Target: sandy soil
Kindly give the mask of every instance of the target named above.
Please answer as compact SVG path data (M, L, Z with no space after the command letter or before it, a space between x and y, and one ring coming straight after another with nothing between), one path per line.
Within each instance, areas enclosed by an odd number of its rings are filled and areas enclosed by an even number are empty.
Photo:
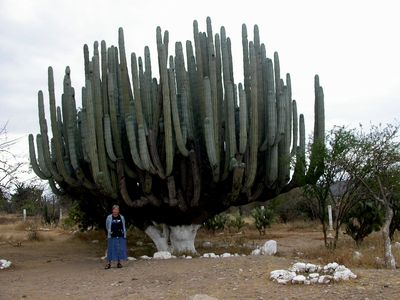
M184 259L174 259L163 261L150 261L142 260L125 262L123 269L112 268L104 271L104 262L100 258L104 252L104 242L92 243L91 240L80 239L66 233L55 231L46 233L51 240L36 242L23 242L19 248L4 242L0 243L0 258L5 258L13 262L12 268L0 271L0 299L185 299L194 294L206 294L221 299L373 299L400 299L400 271L390 271L379 269L371 269L351 268L360 278L351 282L320 286L282 286L268 280L270 270L286 268L294 261L292 253L321 243L318 233L312 229L304 229L300 232L293 233L289 231L274 232L273 236L280 246L279 255L274 257L263 256L255 257L250 256L219 259L194 258L190 260ZM230 241L217 235L214 239ZM199 243L205 238L205 234L200 234ZM199 247L201 252L207 251Z

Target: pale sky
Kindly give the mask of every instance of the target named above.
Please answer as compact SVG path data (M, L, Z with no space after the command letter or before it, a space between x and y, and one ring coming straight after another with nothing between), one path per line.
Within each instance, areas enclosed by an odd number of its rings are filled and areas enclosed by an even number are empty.
M272 56L274 51L279 51L282 75L289 71L292 79L293 96L298 102L298 110L305 114L307 134L312 133L313 115L313 76L318 73L325 92L326 128L330 129L334 125L345 125L356 126L360 123L387 123L399 120L400 104L400 2L394 0L366 1L350 0L322 1L254 1L250 0L240 1L176 1L109 1L0 0L0 125L7 123L9 138L23 137L13 150L24 155L28 152L27 134L39 132L37 112L37 91L43 89L47 105L47 67L52 65L55 73L57 99L59 102L65 66L70 65L72 72L72 83L78 93L78 100L80 104L80 88L83 84L83 43L92 45L95 40L105 40L108 45L117 45L118 27L124 27L127 54L135 52L142 56L145 44L150 47L153 60L153 72L156 73L156 25L170 32L170 52L176 40L184 42L188 39L193 40L192 22L196 18L202 31L206 30L205 21L207 16L211 16L214 32L219 31L221 25L225 26L227 35L231 38L236 82L242 81L241 25L246 22L251 40L254 23L259 25L261 39L266 45L268 57Z

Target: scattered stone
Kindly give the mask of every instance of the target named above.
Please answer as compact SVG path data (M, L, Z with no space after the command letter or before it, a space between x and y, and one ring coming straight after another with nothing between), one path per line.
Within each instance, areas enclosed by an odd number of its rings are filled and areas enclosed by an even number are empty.
M12 262L4 259L0 259L0 270L5 269L10 267L12 263L10 263Z
M192 256L186 256L185 259L192 259Z
M274 240L269 240L262 246L261 250L261 254L266 255L275 255L277 252L277 242Z
M91 242L95 244L99 243L99 240L92 240Z
M144 256L140 256L140 259L149 260L152 258L146 255L142 255Z
M158 251L160 252L156 252L153 254L153 258L156 259L171 259L172 257L171 253L167 251Z
M204 294L195 294L197 295L193 295L188 298L188 300L218 300L217 298L209 296L210 295Z
M362 254L362 253L358 251L354 251L353 254L353 255L352 257L354 261L359 261L361 260L363 255Z
M136 258L132 257L128 257L128 260L131 261L136 261Z
M220 256L215 254L216 253L206 253L201 257L208 258L217 258Z
M254 249L251 253L252 256L256 256L261 255L261 249L257 248L258 249Z
M227 258L233 256L229 253L224 253L220 256L223 258Z
M213 246L211 242L209 241L205 241L205 243L204 241L202 245L203 247L204 248L211 248Z

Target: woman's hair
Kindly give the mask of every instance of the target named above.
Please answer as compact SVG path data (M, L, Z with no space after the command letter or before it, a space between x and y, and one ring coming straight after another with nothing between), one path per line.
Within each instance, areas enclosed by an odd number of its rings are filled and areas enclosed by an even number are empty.
M113 205L112 208L112 210L117 209L119 210L119 206L117 205Z

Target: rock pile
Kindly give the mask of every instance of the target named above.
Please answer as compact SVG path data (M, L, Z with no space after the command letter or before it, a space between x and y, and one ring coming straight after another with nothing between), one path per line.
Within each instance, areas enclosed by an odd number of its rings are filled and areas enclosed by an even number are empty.
M270 279L280 284L286 284L290 283L295 284L304 284L308 285L313 284L327 284L340 281L344 281L357 278L357 276L349 269L343 265L339 265L337 262L330 263L324 266L315 265L315 264L301 262L297 262L292 265L288 270L275 270L270 273Z

